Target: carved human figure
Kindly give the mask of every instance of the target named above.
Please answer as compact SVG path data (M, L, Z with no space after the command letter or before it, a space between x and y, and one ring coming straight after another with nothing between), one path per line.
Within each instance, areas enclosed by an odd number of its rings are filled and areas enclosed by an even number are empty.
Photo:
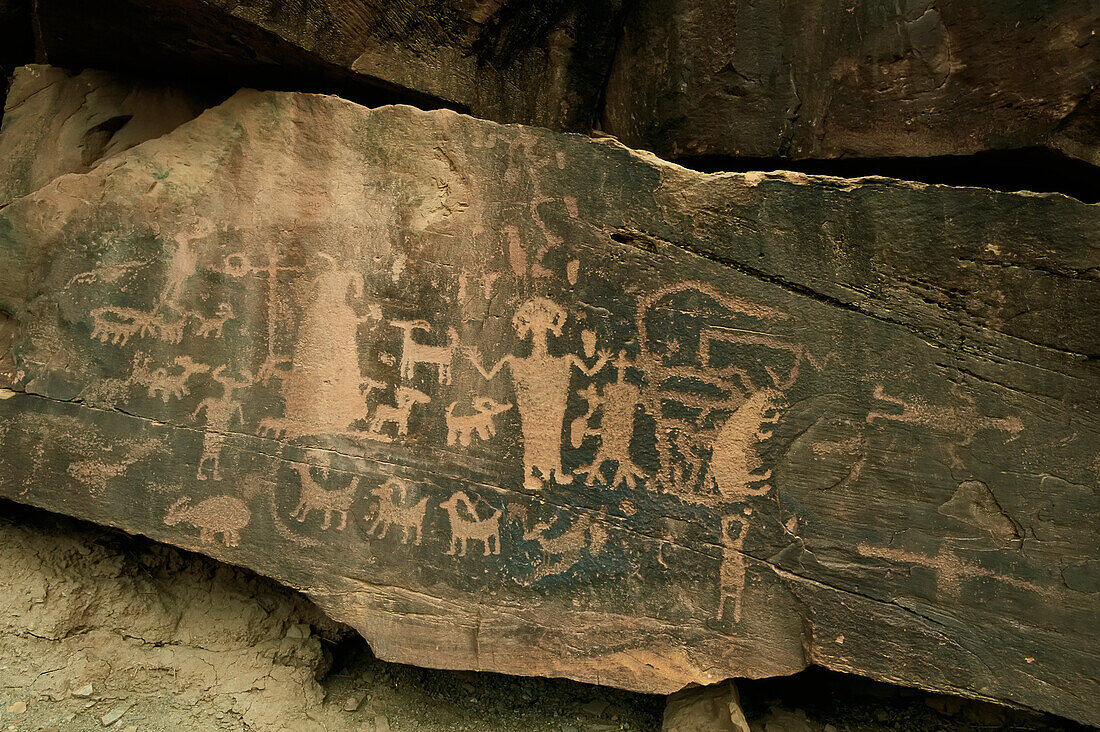
M547 298L535 298L519 306L512 320L513 327L520 339L531 338L531 351L529 356L505 355L489 371L483 367L478 352L472 348L467 350L468 358L487 381L492 379L508 364L515 390L524 441L524 487L539 490L551 479L564 486L572 482L573 476L561 467L561 439L573 367L590 377L599 372L607 362L610 354L602 351L591 369L575 354L551 355L547 340L550 334L560 337L568 314L563 308Z
M194 420L205 411L206 427L203 434L203 450L197 467L196 478L200 480L207 479L203 466L210 462L211 477L215 480L220 480L220 455L234 416L243 424L244 418L241 404L233 397L236 390L250 386L253 382L251 374L246 371L242 372L244 379L235 379L226 375L226 365L215 368L211 375L212 379L221 386L222 392L218 398L208 397L202 400L191 415Z
M735 623L740 621L742 612L742 600L745 584L745 565L743 551L743 544L749 525L748 519L738 514L732 514L722 518L721 525L722 559L719 572L719 583L720 593L716 616L723 620L728 614L727 603L733 602L732 616Z
M367 319L381 320L380 308L368 304L365 315L360 316L350 301L351 297L362 300L364 293L364 280L360 273L339 268L330 256L321 254L328 267L312 282L313 295L307 305L299 326L290 368L283 377L281 391L285 402L283 418L269 417L261 422L261 432L269 431L295 437L310 434L347 434L352 423L366 416L366 407L360 388L366 382L360 373L358 328Z
M585 418L585 425L597 408L602 409L601 427L597 430L583 429L583 434L597 434L600 439L596 454L591 464L577 470L587 474L586 483L591 486L601 479L612 488L624 483L631 488L635 488L637 479L645 477L646 473L632 461L630 454L630 444L634 430L635 408L641 399L641 393L638 387L625 380L625 372L630 363L622 351L613 363L618 372L616 381L603 387L602 391L596 392L593 386L579 393L590 403ZM616 462L615 473L609 481L602 470L603 464L609 461ZM580 447L578 436L582 434L581 426L576 423L571 431L574 447Z

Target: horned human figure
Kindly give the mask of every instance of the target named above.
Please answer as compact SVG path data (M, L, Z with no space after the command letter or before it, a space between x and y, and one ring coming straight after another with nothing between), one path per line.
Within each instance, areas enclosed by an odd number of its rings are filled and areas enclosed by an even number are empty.
M524 441L524 487L538 490L552 479L563 486L571 483L574 476L561 467L561 446L567 399L574 366L589 378L599 372L609 360L610 353L602 350L595 364L590 368L575 354L551 355L548 345L548 335L560 337L568 314L561 306L546 298L535 298L519 306L512 320L513 328L521 339L531 338L531 352L529 356L504 355L489 371L483 369L477 349L467 349L468 358L487 381L493 379L504 365L508 363L516 395Z

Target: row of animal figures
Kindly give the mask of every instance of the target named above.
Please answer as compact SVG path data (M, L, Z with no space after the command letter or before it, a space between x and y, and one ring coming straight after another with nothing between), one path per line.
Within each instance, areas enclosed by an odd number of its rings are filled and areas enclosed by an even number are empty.
M541 552L527 576L516 580L527 586L545 577L561 574L574 567L586 552L593 557L608 545L608 530L597 516L583 513L566 522L563 531L560 522L535 520L529 527L525 508L510 503L508 517L523 524L523 541L537 543ZM219 538L226 547L238 547L241 542L241 533L250 525L252 513L245 501L234 495L215 495L193 505L189 496L179 498L168 509L163 522L169 526L184 524L199 529L201 543L216 543ZM411 497L409 484L398 478L390 478L369 492L379 502L374 512L365 516L367 533L370 538L384 539L392 532L404 545L422 545L425 518L432 502L429 496ZM487 513L462 489L436 505L446 511L451 535L447 556L466 557L470 542L479 542L484 556L499 555L501 551L501 524L505 514L500 508L490 507ZM345 531L349 512L359 493L360 477L355 475L344 488L327 490L314 479L310 466L303 463L291 463L301 482L298 502L288 516L303 523L315 512L321 514L321 530ZM749 524L746 518L736 515L723 520L722 553L718 615L729 612L735 621L740 619L745 570L741 546Z
M251 522L251 511L242 499L228 495L216 495L192 505L189 497L180 498L169 509L163 522L170 526L184 523L199 529L201 542L212 543L219 536L226 547L239 546L241 533ZM402 544L422 545L423 527L430 499L426 496L415 502L409 495L409 486L399 478L390 478L369 493L379 500L376 512L363 518L371 522L366 529L369 535L383 540L395 528L400 531ZM503 511L493 507L485 518L480 515L476 503L465 491L459 490L438 505L447 512L451 531L451 542L447 555L466 556L470 540L480 542L485 556L500 554L500 522ZM326 490L312 476L310 466L302 463L292 463L301 481L298 503L288 516L304 523L314 511L322 515L321 530L345 530L347 523L348 513L359 492L360 478L356 475L345 488Z
M246 370L239 376L230 375L226 366L211 367L185 355L176 357L170 366L153 367L150 357L140 353L134 356L130 378L104 380L88 398L117 398L132 386L143 387L150 398L160 398L166 405L170 399L181 399L191 393L189 381L205 373L219 387L217 395L204 398L192 413L192 419L205 418L204 444L197 471L197 479L220 478L220 457L228 433L235 424L244 425L245 417L237 391L252 386L257 380ZM477 440L490 441L496 434L495 418L513 408L513 403L501 403L487 396L473 396L463 410L468 414L457 414L461 402L453 400L445 410L448 444L469 447ZM397 436L407 436L410 416L414 405L430 403L431 398L420 390L405 386L396 386L394 393L394 404L379 403L375 407L363 436L388 442L394 438L385 429L392 425ZM282 436L282 430L275 424L279 419L263 418L255 431L260 435ZM364 399L373 391L387 388L387 384L366 379Z

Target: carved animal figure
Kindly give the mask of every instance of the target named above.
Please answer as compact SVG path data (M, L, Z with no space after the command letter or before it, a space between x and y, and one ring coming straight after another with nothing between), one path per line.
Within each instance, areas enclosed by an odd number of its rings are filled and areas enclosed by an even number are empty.
M416 404L426 404L430 402L430 396L416 389L408 387L397 387L395 391L395 398L396 406L381 404L377 405L370 426L370 432L373 437L388 441L392 439L381 431L384 426L391 423L395 425L399 436L405 436L408 431L408 422L412 408Z
M587 547L591 555L599 552L607 542L607 533L602 525L593 521L590 516L583 515L557 537L550 537L551 525L547 522L536 522L530 530L524 532L523 536L524 540L537 542L542 550L542 559L527 582L532 583L544 577L563 573L569 570L579 561L582 551Z
M468 540L482 541L484 548L484 555L500 554L499 522L502 512L498 509L494 509L491 515L483 519L479 517L475 506L465 491L458 491L439 505L447 511L451 530L451 545L446 554L450 556L466 556ZM468 519L461 515L458 508L460 504L473 519Z
M459 345L458 332L452 327L448 329L449 341L447 345L437 346L418 343L412 338L415 330L430 332L432 327L427 321L421 320L406 321L394 320L389 323L404 332L400 370L402 380L411 381L415 372L416 365L422 363L438 365L437 379L439 384L451 384L451 367L454 353Z
M92 338L116 346L125 346L129 339L137 335L144 337L158 334L159 322L156 314L131 308L108 306L92 310L90 314L93 321Z
M720 494L728 500L743 500L749 496L763 495L772 488L767 482L771 476L771 471L763 468L758 448L759 443L771 436L772 428L779 418L779 412L783 407L782 394L775 389L763 388L750 395L730 416L718 431L713 447L713 455L710 467L711 476Z
M369 535L377 531L378 538L385 538L391 526L396 525L402 529L402 544L408 544L411 536L415 534L414 545L421 545L422 530L428 498L424 497L417 503L408 506L408 485L401 480L394 478L388 480L381 486L372 490L371 494L379 499L378 509L372 524L367 529Z
M195 362L187 355L177 357L174 361L175 366L181 367L180 373L172 374L165 367L150 368L151 357L139 354L133 359L133 371L131 377L133 383L145 386L150 397L159 397L165 404L172 398L180 399L190 393L187 383L194 375L210 372L211 366Z
M300 523L305 521L311 511L315 510L324 512L321 530L326 530L330 527L333 513L339 513L341 518L336 530L344 530L346 526L347 513L356 496L359 483L357 475L345 489L328 491L312 479L309 465L295 462L292 466L300 476L300 495L298 504L290 516L297 519Z
M216 309L216 313L213 317L205 318L197 314L192 314L192 316L199 324L195 331L195 336L206 338L211 336L220 338L226 322L234 317L234 309L227 303L220 303Z
M217 534L221 534L225 546L232 547L239 545L241 532L250 522L251 514L244 502L234 496L220 495L204 499L192 507L188 496L175 501L169 509L164 520L165 524L170 526L185 523L200 529L200 541L207 543L214 542Z
M454 415L453 411L459 402L453 402L446 408L446 422L448 429L447 444L452 445L457 442L467 448L476 434L482 441L487 441L495 435L494 417L512 408L512 403L501 404L488 397L480 397L471 402L477 414L465 416Z

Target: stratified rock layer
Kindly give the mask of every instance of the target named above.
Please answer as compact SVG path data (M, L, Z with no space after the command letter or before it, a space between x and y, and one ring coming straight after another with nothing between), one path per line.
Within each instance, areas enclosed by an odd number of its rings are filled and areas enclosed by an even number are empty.
M270 0L125 0L93 7L76 0L37 0L34 11L44 54L53 64L102 66L124 69L147 65L165 74L201 75L269 88L335 92L361 100L376 94L386 101L403 101L425 106L452 106L499 122L520 122L565 130L588 131L592 126L610 66L623 13L623 0L561 0L537 4L518 0L456 1L323 0L293 3Z
M990 150L1045 147L1100 165L1095 89L1100 80L1100 5L1090 0L908 0L894 4L869 0L808 0L796 3L773 0L643 0L629 17L606 94L605 127L627 144L670 156L726 155L748 157L826 158L959 155Z
M244 92L172 132L105 160L87 174L65 175L0 209L0 309L9 314L0 346L0 494L204 552L303 589L332 616L358 628L382 657L420 665L560 676L660 693L728 677L786 674L813 663L907 684L1022 704L1096 724L1097 501L1098 209L1059 195L1016 195L870 179L850 181L789 175L699 175L607 142L401 107L369 110L330 96Z

